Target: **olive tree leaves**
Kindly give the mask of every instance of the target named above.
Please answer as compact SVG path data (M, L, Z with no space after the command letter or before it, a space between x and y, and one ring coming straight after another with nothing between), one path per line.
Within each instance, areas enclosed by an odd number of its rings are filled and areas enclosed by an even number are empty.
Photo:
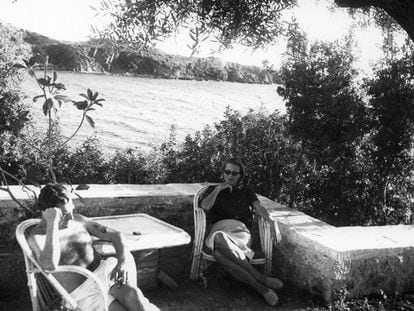
M254 1L248 0L230 1L208 0L183 1L179 0L144 0L140 1L130 0L100 0L100 7L93 8L99 15L111 17L111 23L102 30L94 28L94 32L102 39L106 39L118 45L131 44L140 48L152 46L157 42L176 35L180 31L188 32L191 42L188 46L192 51L192 55L197 54L203 41L208 39L219 44L219 49L230 48L236 43L256 49L265 47L274 42L280 36L289 36L291 25L296 24L295 20L289 21L283 13L296 5L296 0L258 0Z

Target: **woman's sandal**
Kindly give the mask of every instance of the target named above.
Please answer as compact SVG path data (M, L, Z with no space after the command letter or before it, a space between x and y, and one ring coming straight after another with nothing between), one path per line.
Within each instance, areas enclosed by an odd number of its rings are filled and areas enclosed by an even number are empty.
M278 290L279 289L283 288L284 285L282 281L276 278L273 278L267 277L265 284L265 286L270 288Z
M277 295L272 289L268 289L268 290L264 295L263 293L263 297L270 306L275 306L279 301L279 299Z

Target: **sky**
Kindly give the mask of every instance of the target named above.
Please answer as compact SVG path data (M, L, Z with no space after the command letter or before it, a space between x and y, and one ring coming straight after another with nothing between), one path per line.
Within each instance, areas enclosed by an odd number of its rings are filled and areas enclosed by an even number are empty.
M96 13L90 6L98 7L101 0L0 0L0 20L24 29L39 33L55 39L67 41L86 41L91 35L91 24L101 27L107 23L107 19L100 17L95 17ZM305 30L310 40L332 40L340 38L346 35L353 21L344 9L339 9L332 12L325 7L327 1L299 0L297 9L295 8L294 13L301 28ZM285 43L281 41L279 44L269 47L265 50L253 51L242 46L237 46L233 49L225 51L219 54L211 54L211 50L217 47L207 44L198 56L203 57L212 56L219 57L224 61L230 61L248 65L262 66L262 60L267 60L278 68L282 60ZM369 67L370 62L374 61L381 56L380 46L381 42L381 31L372 27L364 30L359 29L356 35L360 51L360 62L362 67ZM167 53L190 56L191 52L186 46L189 40L188 36L182 34L175 38L171 38L156 46Z

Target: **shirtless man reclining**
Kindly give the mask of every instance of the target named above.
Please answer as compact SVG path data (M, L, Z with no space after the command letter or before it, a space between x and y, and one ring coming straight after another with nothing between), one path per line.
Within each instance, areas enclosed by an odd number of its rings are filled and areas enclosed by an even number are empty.
M119 232L103 226L79 214L73 213L74 207L71 196L71 192L67 186L62 184L48 184L41 189L38 201L39 208L42 212L42 218L39 224L30 230L28 237L29 244L43 269L51 271L55 270L58 265L74 265L84 267L95 273L108 289L109 311L124 311L159 310L156 306L149 302L137 286L136 266L132 255L127 249L123 235ZM72 273L60 273L55 276L63 286L73 296L81 311L103 311L103 301L98 291L92 281L85 280L83 276ZM116 257L104 258L93 249L91 235L103 240L112 242L116 251Z

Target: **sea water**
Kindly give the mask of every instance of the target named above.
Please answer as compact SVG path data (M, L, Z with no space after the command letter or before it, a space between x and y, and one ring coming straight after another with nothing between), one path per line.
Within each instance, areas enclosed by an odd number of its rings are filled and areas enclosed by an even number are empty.
M201 130L207 125L213 127L215 123L224 119L224 113L227 106L238 111L243 115L251 109L269 114L276 110L285 114L285 105L281 97L276 93L277 85L250 84L216 81L197 81L148 78L100 74L65 72L58 72L57 82L63 83L67 89L63 93L75 100L83 100L78 94L83 93L89 88L94 92L99 92L99 96L106 100L102 102L103 107L97 106L95 111L90 111L89 115L96 121L94 130L86 123L70 145L75 146L83 141L86 137L95 135L101 141L104 152L112 152L117 149L124 148L137 148L148 151L168 139L170 133L171 125L175 127L178 142L182 141L187 134L193 135L197 130ZM63 130L63 135L69 135L75 130L81 119L82 112L69 102L63 104L58 113ZM41 92L34 79L26 75L22 84L22 89L28 96L29 100ZM42 112L42 100L32 104L32 112L39 126L46 126L47 119Z

